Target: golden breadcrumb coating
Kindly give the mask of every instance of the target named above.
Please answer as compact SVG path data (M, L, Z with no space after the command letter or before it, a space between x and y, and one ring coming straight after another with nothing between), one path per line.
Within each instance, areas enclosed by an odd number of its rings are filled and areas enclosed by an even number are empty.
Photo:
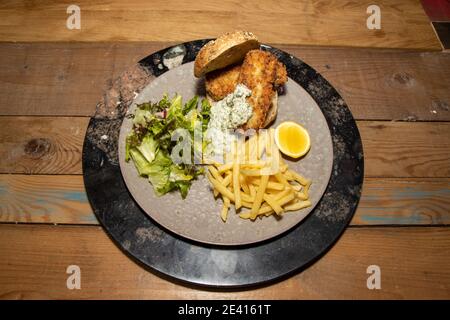
M225 68L214 71L206 74L205 81L206 90L209 96L216 101L223 99L227 95L234 91L239 79L241 67L240 65L232 65Z
M252 92L251 96L247 100L253 108L253 113L251 117L242 129L258 129L263 127L266 119L267 114L275 94L276 86L282 86L287 80L287 73L284 65L270 52L259 50L251 50L246 55L242 65L239 78L238 83L242 83L248 87Z

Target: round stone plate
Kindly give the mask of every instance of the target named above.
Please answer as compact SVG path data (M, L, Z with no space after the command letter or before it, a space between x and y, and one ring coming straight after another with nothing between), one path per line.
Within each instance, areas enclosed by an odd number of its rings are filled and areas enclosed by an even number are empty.
M316 102L325 118L332 138L333 160L332 172L326 190L316 206L302 221L278 236L249 245L239 246L219 246L193 241L168 230L144 212L134 199L125 184L119 164L119 134L125 114L136 96L165 73L178 70L178 66L193 62L200 49L209 39L188 42L153 53L128 69L116 79L111 79L110 85L97 105L95 116L90 119L83 147L83 174L87 197L100 224L123 252L151 271L193 284L217 287L241 287L267 283L284 278L310 265L324 254L337 240L352 218L360 198L363 179L363 152L360 136L354 120L345 102L339 94L319 73L296 57L273 47L262 45L262 49L271 51L286 65L290 84L297 83ZM302 122L301 114L291 119ZM187 206L182 211L193 215ZM215 210L211 215L217 217Z
M132 127L132 119L125 117L119 134L119 161L124 180L133 197L143 210L152 218L166 228L177 234L193 240L216 245L238 245L249 244L268 239L284 232L299 223L307 214L311 212L322 196L327 186L332 169L333 154L331 137L327 123L319 107L307 92L290 78L285 87L285 94L279 96L278 103L278 115L273 127L284 121L294 121L300 123L308 130L311 140L311 148L308 154L300 160L294 161L286 160L292 169L313 181L309 193L312 206L299 211L286 213L279 219L272 216L253 221L241 219L232 209L225 224L219 216L222 204L220 199L215 200L208 179L203 176L194 181L187 197L183 200L178 192L171 192L162 196L155 195L153 188L146 178L140 177L133 162L125 162L125 140ZM204 81L193 77L193 61L174 68L161 75L144 88L134 101L127 114L134 114L137 104L150 101L154 102L159 101L166 92L171 97L176 93L181 94L185 101L196 95L203 95Z

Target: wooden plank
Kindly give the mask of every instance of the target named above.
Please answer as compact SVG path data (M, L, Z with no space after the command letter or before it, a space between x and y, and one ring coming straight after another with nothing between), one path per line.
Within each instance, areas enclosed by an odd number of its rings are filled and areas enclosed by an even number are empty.
M367 120L394 120L415 121L419 120L434 121L450 121L450 92L449 88L450 78L450 55L439 53L427 53L388 51L360 49L359 50L320 48L309 49L305 55L302 48L285 46L285 50L302 59L323 75L338 91L343 97L356 119Z
M46 223L65 224L99 224L96 219L88 202L84 187L82 176L48 175L0 175L0 222ZM450 224L450 178L430 178L426 179L408 178L403 179L371 178L366 178L360 203L351 224L356 225L437 225Z
M441 50L419 1L401 0L395 1L381 0L376 3L381 7L382 21L382 30L369 30L366 25L368 2L357 2L346 0L327 2L322 1L294 0L280 2L272 0L261 1L255 0L247 1L199 0L193 5L182 0L156 1L135 0L124 3L118 0L99 3L85 0L76 2L81 9L81 30L69 30L66 26L68 4L50 0L32 4L23 1L3 1L0 10L0 41L169 41L181 41L209 37L215 37L226 32L237 29L253 31L265 42L294 44L397 48Z
M12 222L70 224L98 224L87 199L82 176L76 175L0 175L0 222Z
M0 115L71 115L90 116L94 114L96 105L112 80L137 61L151 53L170 45L166 42L119 43L0 43L0 67L2 71L0 75ZM278 47L300 58L324 75L345 99L356 119L389 120L417 120L450 121L450 92L447 87L450 80L450 56L442 53L426 53L386 50L301 47L297 46L279 45Z
M401 179L395 178L365 178L363 188L362 196L356 213L350 224L354 225L433 225L450 224L450 178L405 178Z
M319 298L336 299L450 299L450 227L384 228L349 228L333 248L321 259L305 271L284 281L267 287L244 291L228 292L201 289L178 285L155 276L133 262L117 248L99 227L6 225L0 225L0 297L5 299L24 298L90 299L101 298L121 299L125 298L144 299L301 299ZM81 268L81 290L67 290L66 285L66 267L75 264ZM376 264L381 268L381 290L367 290L367 266Z
M365 175L375 177L450 177L450 123L431 123L385 122L369 121L367 122L358 122L363 144L365 159Z
M362 138L365 157L365 176L370 177L450 177L450 123L444 122L425 123L421 122L401 122L357 121ZM82 174L81 161L82 144L89 119L80 117L9 117L0 117L0 142L0 173L55 174Z
M79 174L82 172L81 167L82 147L89 118L47 117L0 117L0 142L0 166L2 173L53 174Z
M63 44L40 43L32 44L25 44L0 44L0 66L2 70L0 77L0 89L3 93L0 97L1 114L12 115L76 115L90 116L94 114L96 105L100 100L104 92L111 84L111 80L116 78L125 70L144 57L148 53L154 52L164 48L164 44L148 43L138 46L126 45L126 51L118 43L108 44L83 44L79 43Z

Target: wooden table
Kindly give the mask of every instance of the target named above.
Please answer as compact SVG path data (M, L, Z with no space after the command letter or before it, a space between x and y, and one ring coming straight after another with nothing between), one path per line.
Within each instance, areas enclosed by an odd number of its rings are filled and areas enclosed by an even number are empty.
M366 29L367 7L373 1L210 1L185 2L180 0L160 1L78 1L81 11L81 30L69 30L65 27L68 4L49 1L31 3L24 1L2 1L0 9L0 298L117 298L174 299L223 298L227 299L382 298L450 298L450 54L443 53L420 3L408 0L376 1L382 11L382 30ZM289 279L267 287L243 291L216 291L189 287L163 279L147 271L124 255L112 242L98 224L87 201L82 179L81 149L89 117L94 114L97 101L122 71L150 53L174 43L200 38L212 37L237 28L252 30L264 42L272 44L300 58L320 72L343 96L356 119L363 141L365 157L365 177L362 198L351 224L337 244L319 261L303 272ZM81 290L68 290L66 268L73 264L81 266ZM369 290L366 285L368 265L378 265L381 269L381 290Z

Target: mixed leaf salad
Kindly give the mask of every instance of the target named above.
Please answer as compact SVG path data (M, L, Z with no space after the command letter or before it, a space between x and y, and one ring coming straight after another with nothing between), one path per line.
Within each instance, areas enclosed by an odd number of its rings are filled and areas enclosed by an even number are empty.
M199 98L195 96L184 104L180 95L176 95L170 100L166 94L158 103L149 102L138 105L134 114L129 116L133 118L133 127L126 139L126 154L125 158L127 162L132 159L140 175L148 178L158 196L173 190L179 190L183 199L186 197L192 182L198 175L203 174L203 169L195 165L193 161L185 163L174 163L171 156L173 149L178 142L172 138L179 128L189 133L182 138L190 139L189 144L194 147L189 149L193 156L196 149L204 148L203 143L194 143L194 131L200 129L202 133L206 130L209 121L210 105L206 99L202 100L199 107Z

